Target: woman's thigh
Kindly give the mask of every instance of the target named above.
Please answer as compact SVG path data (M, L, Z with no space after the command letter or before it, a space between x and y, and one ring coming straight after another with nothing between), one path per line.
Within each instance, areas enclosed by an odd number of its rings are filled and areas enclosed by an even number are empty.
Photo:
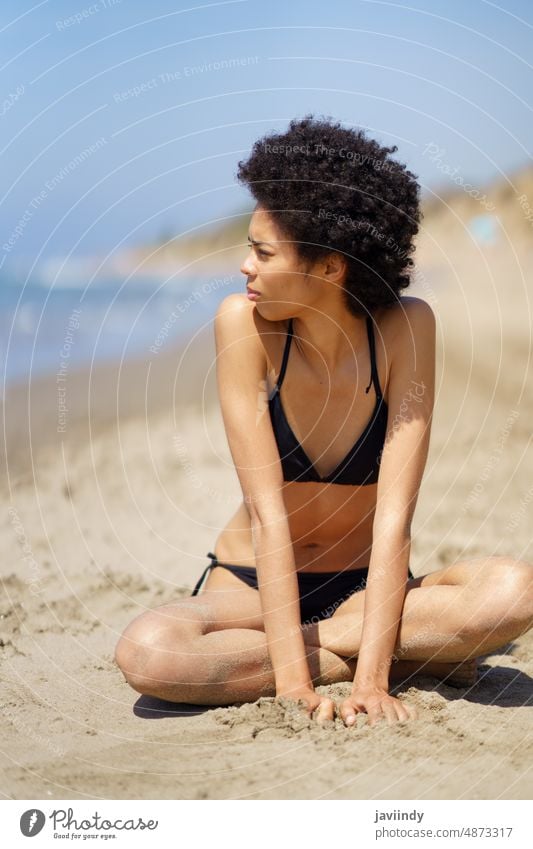
M202 618L208 627L206 632L232 628L245 628L257 630L264 630L263 620L259 592L247 584L230 571L222 567L214 567L209 573L199 594L183 600L186 604L195 606L202 612ZM178 606L184 602L177 602Z
M364 611L366 589L364 588L355 592L345 600L336 608L334 613L330 618L334 618L338 619L348 614L352 614L357 613L362 615ZM406 594L413 590L422 586L426 586L432 583L438 583L437 580L426 581L428 576L420 576L420 577L409 579L406 586Z
M126 628L119 643L120 653L136 651L143 645L152 650L158 646L170 649L175 646L192 641L210 632L228 629L250 629L264 631L258 591L239 582L240 586L235 586L233 581L212 580L210 575L208 588L206 582L202 591L197 595L183 598L146 611L135 618Z
M208 631L221 630L225 628L251 628L255 630L264 630L260 599L258 590L249 587L237 576L223 567L214 567L210 571L199 595L186 600L188 602L196 602L205 607L205 614L208 619ZM406 589L407 593L416 588L442 584L463 583L465 566L470 564L461 563L446 567L431 573L408 580ZM363 613L364 607L365 590L361 589L339 604L330 618L338 618L350 613Z
M259 593L256 589L249 587L237 576L223 567L214 567L208 574L199 595L184 599L172 605L164 605L168 609L175 608L186 616L188 611L197 611L202 620L204 633L231 628L245 628L264 631L264 626ZM472 564L464 561L409 580L405 591L409 592L420 587L427 587L442 584L462 584L476 571ZM364 607L365 590L361 589L339 604L331 618L339 618L346 614L363 613ZM480 567L484 558L480 558Z
M184 600L187 604L192 603L197 604L199 609L203 608L203 617L207 622L207 632L229 628L248 628L264 631L264 626L259 593L256 589L249 587L237 576L223 567L215 567L210 571L199 595ZM358 611L362 613L364 605L364 590L360 590L339 604L331 618ZM420 586L423 578L415 578L408 581L408 590Z
M414 590L442 586L456 586L463 587L466 592L475 593L480 580L484 576L496 577L499 570L504 570L509 561L508 557L487 556L457 562L407 581L406 590L406 596ZM332 618L339 618L346 614L363 613L364 609L365 590L363 589L353 594L337 608ZM410 598L410 602L417 598L429 598L425 593L414 593Z

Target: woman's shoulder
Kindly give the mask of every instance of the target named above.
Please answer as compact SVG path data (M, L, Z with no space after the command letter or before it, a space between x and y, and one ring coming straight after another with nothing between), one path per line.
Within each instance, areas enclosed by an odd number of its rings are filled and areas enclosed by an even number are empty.
M217 310L215 322L215 326L221 322L230 327L229 331L233 337L245 337L253 341L262 348L270 364L272 357L276 357L276 351L279 346L280 335L285 336L288 330L289 321L270 321L260 315L254 303L247 298L246 294L240 293L232 293L222 300Z
M378 360L387 363L383 382L385 398L389 397L390 376L392 371L404 368L420 357L429 361L434 357L435 345L435 316L429 303L415 296L402 296L394 305L379 309L374 315L374 336Z
M231 312L238 316L242 317L251 312L249 308L254 306L252 302L250 302L244 293L232 293L223 298L217 309L217 316L226 314Z
M384 338L389 339L391 344L399 342L403 344L414 335L434 330L436 323L435 314L430 304L422 298L411 296L403 296L392 306L382 310L377 317L377 325Z
M416 361L417 357L430 360L435 356L436 318L431 305L424 299L412 296L405 296L400 298L398 302L383 312L377 319L378 332L376 336L377 345L385 349L385 356L391 368L395 362L400 365Z
M382 309L379 314L381 319L384 323L393 324L397 327L408 325L412 319L432 322L436 319L431 305L423 299L415 296L401 296L396 303L391 306Z
M240 323L243 328L250 328L252 325L256 327L258 333L270 331L288 327L289 321L274 321L268 320L261 316L256 307L255 303L249 300L246 294L242 293L233 293L226 296L221 302L217 310L217 315L231 313L235 316L235 320Z
M269 392L281 367L284 346L290 321L270 321L260 315L254 303L247 298L246 294L232 293L224 298L218 307L215 319L215 338L218 351L222 352L230 346L236 351L240 351L241 367L252 370L257 377L257 369L260 369L260 379L267 381Z

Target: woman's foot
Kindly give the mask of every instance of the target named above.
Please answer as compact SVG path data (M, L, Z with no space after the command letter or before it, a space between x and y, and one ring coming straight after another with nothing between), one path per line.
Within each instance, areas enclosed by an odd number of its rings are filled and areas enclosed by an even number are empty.
M403 681L416 675L421 676L435 677L449 686L460 688L472 687L478 680L478 660L474 658L457 663L453 662L417 661L398 661L391 666L391 676L393 681Z

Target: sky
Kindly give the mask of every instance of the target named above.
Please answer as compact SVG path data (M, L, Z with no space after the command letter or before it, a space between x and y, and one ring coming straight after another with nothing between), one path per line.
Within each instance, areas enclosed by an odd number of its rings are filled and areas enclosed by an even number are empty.
M380 0L333 0L329 2L234 0L212 3L127 0L43 0L3 0L0 9L0 62L2 85L0 149L0 264L37 263L52 257L102 253L167 235L201 231L205 226L252 209L253 201L234 178L239 159L245 158L255 140L270 131L282 132L292 118L310 114L331 117L347 126L362 128L383 144L399 146L396 155L418 176L424 195L446 191L452 185L449 171L476 186L496 178L511 179L513 171L530 163L533 96L533 4L524 0L470 0L414 0L410 3Z

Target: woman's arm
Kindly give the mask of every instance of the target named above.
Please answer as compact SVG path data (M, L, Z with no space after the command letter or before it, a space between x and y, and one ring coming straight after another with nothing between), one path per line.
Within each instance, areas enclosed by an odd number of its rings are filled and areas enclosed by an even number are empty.
M376 511L373 526L373 539L365 597L363 628L352 695L343 705L342 713L345 719L359 709L367 710L372 721L382 714L391 719L404 718L405 707L387 694L390 668L396 645L408 574L411 545L411 525L428 453L434 400L436 321L430 305L418 298L403 298L392 360L388 397L388 432L381 459L378 483Z
M276 521L266 518L262 520L255 515L252 519L252 529L260 595L265 631L276 684L276 695L288 695L313 688L302 631L300 625L300 603L293 551L286 515Z
M241 295L230 295L223 300L216 313L215 334L217 357L217 381L221 410L229 446L242 489L244 500L250 514L259 590L269 653L273 668L277 694L288 695L290 691L313 690L300 620L299 594L293 549L282 491L283 479L280 458L269 415L266 385L267 359L257 323L263 321Z
M365 593L365 601L363 627L353 690L363 689L369 686L388 690L390 668L398 634L398 629L405 597L405 590L408 573L410 550L410 537L399 529L391 529L375 547L375 556L371 560ZM376 566L378 556L380 565Z

